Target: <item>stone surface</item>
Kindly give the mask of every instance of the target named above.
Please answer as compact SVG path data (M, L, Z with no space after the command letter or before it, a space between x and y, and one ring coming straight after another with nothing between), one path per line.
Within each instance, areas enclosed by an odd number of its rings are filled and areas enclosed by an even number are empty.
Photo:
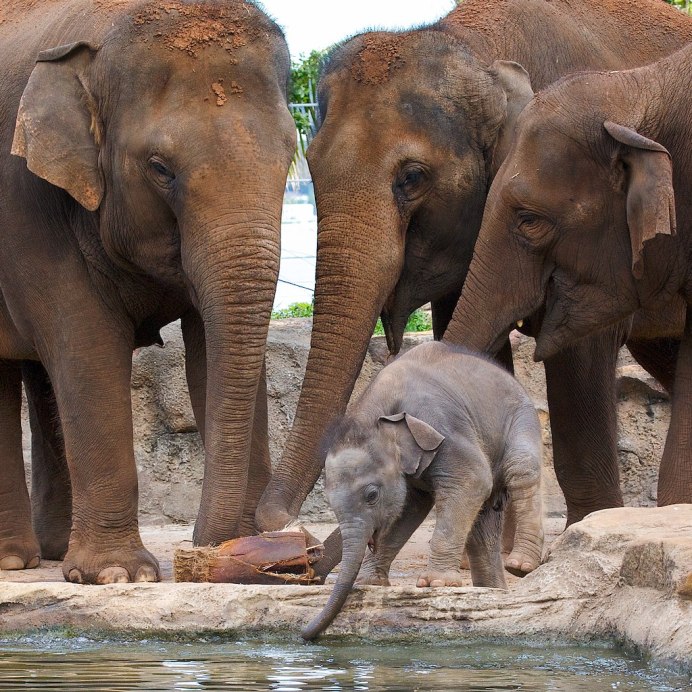
M593 513L554 540L544 564L524 579L508 578L509 591L465 587L429 590L414 588L415 576L424 563L431 526L427 521L393 564L393 587L356 587L327 634L356 634L378 639L425 634L453 638L525 638L534 641L569 641L614 640L635 647L659 661L692 672L692 604L688 592L692 569L692 504L659 508L620 508ZM125 631L131 633L226 631L239 635L273 631L285 631L298 642L299 629L322 609L331 591L330 585L306 587L243 586L226 584L131 584L94 587L63 583L57 562L36 570L0 573L0 631L27 632L39 627L70 627L78 631ZM170 556L176 544L185 544L191 532L187 526L144 530L145 543L162 557L154 543L167 551L162 561L164 576L170 580ZM322 539L333 526L308 526ZM557 518L547 522L551 539L559 529Z

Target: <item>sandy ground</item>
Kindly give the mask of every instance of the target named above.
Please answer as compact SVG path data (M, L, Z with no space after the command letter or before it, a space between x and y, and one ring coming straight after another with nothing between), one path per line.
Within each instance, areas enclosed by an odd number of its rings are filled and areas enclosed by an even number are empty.
M145 526L140 529L145 546L159 559L163 582L173 582L173 556L176 548L188 548L192 546L192 525L169 525L159 526ZM402 586L414 586L419 573L427 562L428 545L434 526L434 520L430 519L425 521L405 546L393 564L390 575L391 585ZM0 570L0 581L32 583L45 582L63 582L61 562L44 560L38 568L29 570L9 571ZM546 539L544 551L564 528L564 518L551 518L545 520ZM337 525L321 523L322 524L305 524L305 528L318 538L323 541ZM508 586L517 581L516 577L505 572ZM466 580L464 585L472 585L470 572L466 571ZM335 573L331 574L327 582L333 581Z

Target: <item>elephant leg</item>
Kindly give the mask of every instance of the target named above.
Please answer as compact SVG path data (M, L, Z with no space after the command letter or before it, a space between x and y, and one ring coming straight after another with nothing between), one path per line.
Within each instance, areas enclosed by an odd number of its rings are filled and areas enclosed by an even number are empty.
M22 365L22 377L27 398L32 434L32 474L31 493L32 523L41 548L41 556L45 559L62 560L67 551L72 519L72 493L60 421L52 385L42 364L35 361L24 361Z
M453 315L455 308L461 293L461 288L457 291L453 291L446 295L436 300L431 302L431 306L433 335L435 340L441 340Z
M483 507L476 518L466 543L466 550L468 554L473 585L477 587L502 588L507 589L504 573L502 558L500 550L503 520L503 512L495 509L487 502Z
M631 339L627 341L627 348L638 363L662 384L669 394L673 392L673 387L676 371L676 364L680 343L679 339L669 338L656 338L658 339L639 340Z
M266 358L259 381L255 408L251 446L250 464L240 529L240 535L252 535L257 533L255 513L261 497L270 480L272 471L269 448L268 431L268 408L266 378Z
M606 508L622 506L623 502L620 488L617 449L616 391L615 374L617 353L622 342L620 327L615 327L581 340L545 361L547 390L553 445L555 472L567 504L567 526L578 521L591 512Z
M542 510L542 502L539 484L521 488L510 488L509 492L513 500L513 504L516 515L516 525L512 550L505 560L505 568L514 575L522 577L537 568L541 561L544 537Z
M100 304L87 293L81 292L77 305L63 305L60 324L41 323L38 344L51 344L59 340L70 345L65 349L46 348L41 355L52 382L62 423L65 447L72 487L73 517L68 550L63 563L63 574L67 580L82 583L106 583L130 581L156 581L159 577L158 562L142 545L138 528L137 507L137 476L134 456L130 388L132 344L104 312ZM60 296L64 303L70 296Z
M477 515L492 493L493 481L488 458L479 447L469 442L461 442L455 452L459 468L478 470L476 474L468 474L463 478L450 474L442 474L434 479L434 492L437 514L435 528L430 543L430 551L427 568L419 577L417 583L418 587L458 586L462 584L461 558L468 537Z
M692 309L688 306L684 337L679 348L671 410L671 420L659 471L657 504L661 506L680 503L692 503Z
M392 562L409 539L427 516L432 508L434 501L434 495L415 488L409 488L404 512L376 541L375 551L366 553L357 583L389 586L389 573Z
M207 371L206 356L206 347L204 325L199 313L191 308L181 319L181 330L185 347L185 363L186 377L191 404L197 428L204 444L205 438Z
M253 426L249 472L239 532L241 536L252 535L256 533L255 511L261 496L271 476L271 465L268 442L268 425L266 375L266 362L262 368L262 372L258 387ZM198 429L204 443L205 435L207 372L204 326L203 322L197 311L191 310L182 317L181 324L185 350L186 375L191 402Z
M38 567L40 560L40 548L31 524L31 508L26 483L22 450L21 413L21 372L19 363L0 361L0 569L13 570Z

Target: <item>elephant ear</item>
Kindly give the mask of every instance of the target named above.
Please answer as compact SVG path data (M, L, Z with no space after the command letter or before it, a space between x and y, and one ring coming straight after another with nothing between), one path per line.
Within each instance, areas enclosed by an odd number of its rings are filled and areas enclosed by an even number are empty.
M11 153L25 158L29 169L36 175L65 190L86 209L93 211L99 207L104 191L104 185L98 162L100 138L100 128L94 100L85 85L84 74L91 61L94 50L88 43L78 42L41 52L22 95L17 116Z
M430 464L435 456L440 445L445 438L431 426L423 421L406 413L402 412L392 415L382 416L378 419L386 423L391 423L395 425L397 458L404 473L419 478L423 472Z
M506 100L505 115L498 134L492 157L492 174L495 174L506 157L512 143L516 121L521 112L534 95L531 85L529 74L520 64L512 61L498 60L493 63L490 68L490 73L504 92Z
M675 206L672 171L672 159L667 149L659 143L645 137L634 130L607 120L603 126L612 138L626 146L618 152L618 157L625 165L627 173L626 190L626 211L632 251L632 273L638 280L643 277L643 248L645 243L658 235L675 235L676 229Z

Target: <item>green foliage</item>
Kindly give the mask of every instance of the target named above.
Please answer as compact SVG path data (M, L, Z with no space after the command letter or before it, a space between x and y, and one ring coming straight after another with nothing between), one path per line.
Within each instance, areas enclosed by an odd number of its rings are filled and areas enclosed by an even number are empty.
M405 326L405 332L420 332L432 329L432 323L428 313L420 309L418 309L411 314ZM380 319L378 318L373 335L382 335L385 333Z
M313 304L305 302L291 303L287 308L273 311L271 315L272 319L280 319L302 317L313 317ZM407 322L405 329L406 332L420 332L432 329L432 323L428 312L418 309L411 314ZM381 320L378 318L374 332L374 335L383 335L384 333Z
M667 2L677 8L692 15L692 5L690 4L690 0L664 0Z
M313 307L312 303L302 302L291 303L287 308L274 311L273 310L271 315L272 319L281 319L299 317L311 317L313 314Z
M324 55L324 51L313 50L308 56L293 61L291 71L291 87L289 97L289 103L309 103L313 101L321 61Z
M291 74L291 84L289 96L289 102L292 106L291 110L299 135L299 149L304 156L307 142L310 140L315 122L315 107L314 109L316 87L320 64L325 51L313 50L307 57L303 57L292 63Z

